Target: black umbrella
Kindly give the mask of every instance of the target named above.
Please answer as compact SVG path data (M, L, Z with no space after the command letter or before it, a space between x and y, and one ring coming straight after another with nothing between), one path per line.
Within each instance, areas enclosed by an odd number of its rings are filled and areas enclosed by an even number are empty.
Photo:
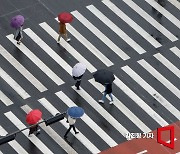
M94 74L93 76L95 79L95 81L100 83L104 85L104 84L108 84L112 83L115 79L114 74L110 71L103 69L99 69L101 70L97 70Z

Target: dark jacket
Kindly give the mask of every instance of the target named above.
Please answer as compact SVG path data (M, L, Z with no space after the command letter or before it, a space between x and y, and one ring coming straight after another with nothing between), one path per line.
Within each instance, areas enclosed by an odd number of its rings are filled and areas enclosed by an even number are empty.
M112 93L112 84L107 84L106 87L105 92L108 94Z

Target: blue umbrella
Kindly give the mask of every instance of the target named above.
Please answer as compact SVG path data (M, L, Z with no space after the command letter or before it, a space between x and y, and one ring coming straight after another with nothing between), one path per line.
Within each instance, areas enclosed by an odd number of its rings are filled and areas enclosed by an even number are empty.
M80 107L75 106L73 107L68 108L67 113L70 117L75 118L79 118L84 114L84 110Z

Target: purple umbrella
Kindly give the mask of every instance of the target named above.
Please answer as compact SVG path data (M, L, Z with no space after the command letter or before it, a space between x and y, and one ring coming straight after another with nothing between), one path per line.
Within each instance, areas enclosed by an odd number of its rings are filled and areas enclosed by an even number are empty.
M24 17L21 15L16 15L18 16L14 16L11 20L11 21L10 25L14 28L19 28L22 24L23 26L24 21Z

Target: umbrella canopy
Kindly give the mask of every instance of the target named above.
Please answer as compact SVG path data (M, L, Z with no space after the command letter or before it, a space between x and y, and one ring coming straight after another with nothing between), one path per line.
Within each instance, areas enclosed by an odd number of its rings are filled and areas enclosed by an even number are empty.
M58 15L58 20L63 23L68 23L72 22L73 18L72 14L68 12L63 12Z
M99 69L101 70L97 70L94 74L93 76L95 79L95 81L100 83L104 85L107 84L111 84L115 79L114 74L112 72L105 69Z
M82 63L78 63L73 67L72 71L72 75L76 77L78 77L84 74L86 69L86 66Z
M24 21L24 17L21 15L16 15L18 16L14 16L11 20L11 21L10 25L14 28L19 28L22 24L23 26Z
M68 108L67 113L70 117L75 118L79 118L84 114L84 110L80 107L75 106L73 107Z
M35 124L40 120L42 116L42 112L40 110L36 109L31 111L26 115L26 122L29 124Z

